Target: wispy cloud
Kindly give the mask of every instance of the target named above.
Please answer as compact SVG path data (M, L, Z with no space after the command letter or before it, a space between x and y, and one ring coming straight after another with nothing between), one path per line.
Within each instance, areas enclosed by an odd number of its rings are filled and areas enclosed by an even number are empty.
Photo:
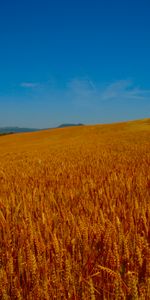
M20 85L21 87L26 88L34 88L39 86L39 84L34 82L22 82Z
M150 100L150 90L143 89L140 87L135 85L134 82L128 79L124 80L119 80L109 83L101 85L93 82L92 80L83 78L73 78L64 85L63 87L57 82L48 81L44 83L30 82L22 82L20 85L22 88L31 89L32 91L33 98L44 99L51 101L57 101L61 100L80 108L83 107L87 108L95 106L95 107L103 103L111 102L115 103L119 102L148 101Z
M77 104L81 103L83 105L88 105L88 107L90 103L92 106L95 102L100 103L110 101L130 101L134 100L135 101L150 100L150 90L143 89L134 85L134 83L130 80L119 80L112 83L105 84L103 87L95 84L91 81L89 80L85 80L73 79L68 85L68 90L70 94L70 98L72 98L74 102L78 103Z
M129 100L137 100L137 101L141 100L145 100L150 99L150 90L141 89L140 87L136 87L131 80L119 80L106 86L104 90L101 95L101 99L105 101L112 100L126 101Z
M85 78L72 78L74 79L62 83L57 80L37 83L28 81L20 83L22 90L19 89L8 95L4 96L0 96L1 110L1 122L23 125L27 124L32 127L50 127L67 122L81 122L87 124L116 122L123 120L143 118L149 116L150 106L150 89L145 89L135 85L133 81L129 80L118 80L113 82L103 83L93 82L92 80ZM9 104L9 114L8 111L8 102Z
M92 80L86 79L80 79L76 78L68 82L66 92L72 103L73 103L80 106L84 106L86 107L92 104L97 98L99 93L98 94L98 90L94 83L93 84Z

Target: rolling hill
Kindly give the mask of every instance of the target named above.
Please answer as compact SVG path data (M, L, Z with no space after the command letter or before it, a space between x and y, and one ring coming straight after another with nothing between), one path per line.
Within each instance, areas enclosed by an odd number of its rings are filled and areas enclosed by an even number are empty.
M0 251L1 258L0 275L0 299L34 299L38 300L53 299L83 299L90 300L109 299L113 300L122 299L149 299L150 267L150 177L150 119L103 125L85 126L78 126L9 135L0 138Z

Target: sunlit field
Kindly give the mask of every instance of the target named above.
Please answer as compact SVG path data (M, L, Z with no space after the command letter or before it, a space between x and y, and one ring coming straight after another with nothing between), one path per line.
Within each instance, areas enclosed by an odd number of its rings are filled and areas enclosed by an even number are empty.
M132 300L150 300L150 119L140 121L105 125L85 126L50 130L32 133L10 135L0 137L0 299L5 300L46 300L61 299L82 300L108 299L117 300L125 299Z

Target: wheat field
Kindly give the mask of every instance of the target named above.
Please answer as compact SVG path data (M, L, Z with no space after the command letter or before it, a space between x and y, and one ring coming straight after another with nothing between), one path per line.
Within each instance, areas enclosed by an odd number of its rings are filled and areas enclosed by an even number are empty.
M54 300L70 299L75 300L119 300L123 299L136 300L150 299L150 119L124 123L66 128L0 137L0 299L6 300Z

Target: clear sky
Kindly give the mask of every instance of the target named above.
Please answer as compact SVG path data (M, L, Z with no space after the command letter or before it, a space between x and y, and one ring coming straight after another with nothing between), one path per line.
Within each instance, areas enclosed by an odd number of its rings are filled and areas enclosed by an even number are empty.
M6 0L0 2L0 126L24 126L41 128L55 126L65 122L81 122L87 124L102 123L141 118L150 117L150 0L12 0Z

